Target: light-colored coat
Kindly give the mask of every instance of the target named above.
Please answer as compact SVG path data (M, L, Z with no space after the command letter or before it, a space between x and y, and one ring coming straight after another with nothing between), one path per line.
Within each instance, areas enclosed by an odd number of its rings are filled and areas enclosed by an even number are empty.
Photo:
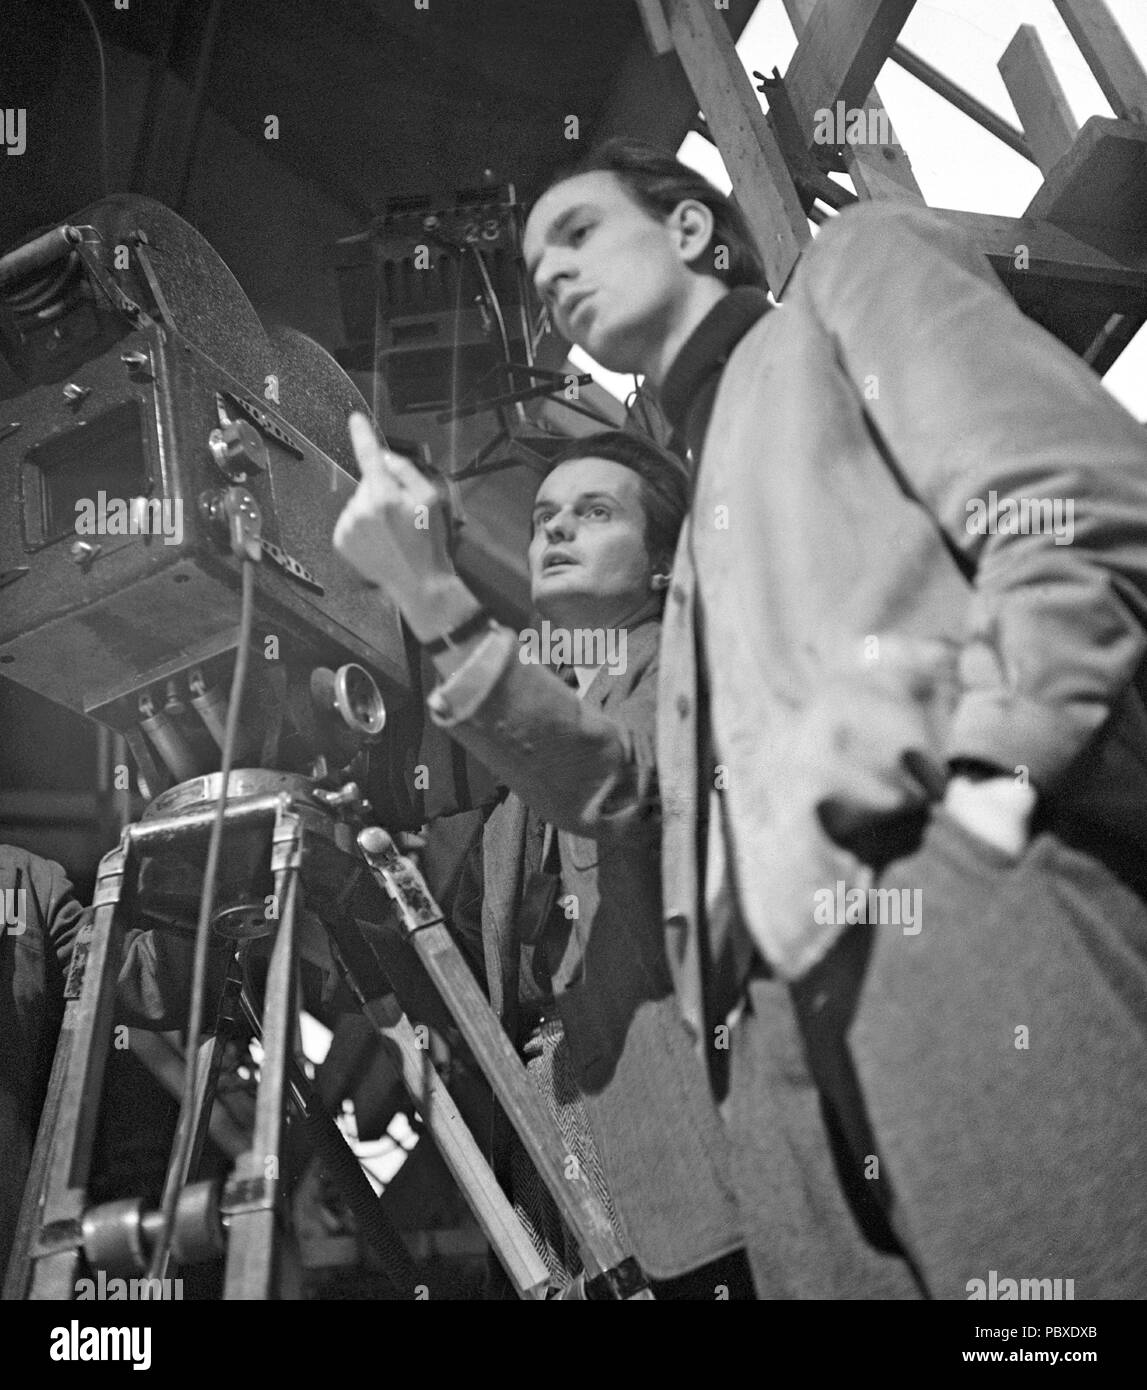
M932 1296L961 1298L987 1277L1076 1278L1076 1297L1145 1297L1147 1045L1147 682L1147 436L1083 364L1015 308L974 248L938 216L922 210L865 206L823 232L785 299L731 350L709 421L692 508L677 554L663 625L658 759L664 812L663 871L668 951L686 1020L706 1046L696 838L699 799L718 787L721 855L709 859L707 892L733 891L752 940L790 990L812 1073L841 1116L858 1179L889 1178L900 1209L898 1230ZM935 808L951 758L982 759L1029 781L1039 794L1035 841L1017 863ZM920 895L924 917L909 934L896 920L843 919L837 894L857 887ZM975 525L1021 498L1049 503L1072 533ZM713 767L698 767L698 647L709 683ZM774 1056L756 1070L795 1094L805 1082ZM768 1248L768 1202L749 1248ZM903 833L914 824L923 848L906 854ZM754 1047L775 1048L757 1018ZM782 1139L758 1136L761 1154Z
M679 545L663 625L658 756L664 809L663 878L670 956L688 1021L701 1027L695 844L698 794L724 786L733 872L748 929L770 963L788 978L799 978L833 944L837 927L813 919L819 889L869 885L872 876L848 842L856 834L936 796L949 757L975 758L1016 770L1062 813L1147 840L1147 722L1140 669L1147 643L1147 436L1080 361L1017 310L967 239L930 212L872 206L851 211L821 235L781 308L766 315L732 350L711 416L691 513ZM994 495L1071 502L1075 532L1067 545L1051 534L974 534L969 525ZM696 629L702 632L710 688L715 768L697 769Z

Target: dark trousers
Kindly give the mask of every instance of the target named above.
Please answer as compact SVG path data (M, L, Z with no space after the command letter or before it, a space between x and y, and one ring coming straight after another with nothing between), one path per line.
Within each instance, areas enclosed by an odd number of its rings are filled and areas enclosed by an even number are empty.
M920 915L909 931L889 920L850 927L826 960L790 991L774 980L751 981L749 1009L735 1032L728 1111L743 1203L751 1218L750 1253L761 1296L930 1297L965 1300L992 1279L1030 1280L1030 1298L1144 1298L1147 1291L1147 901L1139 855L1090 837L1042 831L1017 863L982 842L941 811L933 816L918 851L894 864L878 886L919 894Z
M999 1279L1073 1280L1074 1298L1147 1298L1147 868L1142 850L1065 830L1040 833L1016 863L940 812L916 855L897 863L885 884L922 891L922 927L915 936L894 928L865 928L872 942L849 1042L870 1118L889 1169L907 1241L934 1297L964 1299L995 1270Z

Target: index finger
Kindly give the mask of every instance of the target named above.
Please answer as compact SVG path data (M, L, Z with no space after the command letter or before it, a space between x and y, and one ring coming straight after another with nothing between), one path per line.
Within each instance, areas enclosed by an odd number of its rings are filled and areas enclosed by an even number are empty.
M363 413L356 411L350 414L348 425L352 445L358 462L361 468L366 458L372 459L381 451L374 429L369 420Z
M359 466L365 476L370 469L381 467L389 477L402 485L409 486L422 480L422 475L408 459L380 445L370 421L360 412L353 412L349 418L350 436Z

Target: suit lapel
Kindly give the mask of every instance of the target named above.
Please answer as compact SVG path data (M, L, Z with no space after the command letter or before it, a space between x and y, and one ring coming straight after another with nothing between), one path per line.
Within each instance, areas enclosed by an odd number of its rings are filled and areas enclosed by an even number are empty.
M632 689L637 675L656 652L660 635L660 623L652 619L626 631L625 671L612 675L606 664L600 668L583 698L588 703L598 708L603 708L620 693L627 693Z

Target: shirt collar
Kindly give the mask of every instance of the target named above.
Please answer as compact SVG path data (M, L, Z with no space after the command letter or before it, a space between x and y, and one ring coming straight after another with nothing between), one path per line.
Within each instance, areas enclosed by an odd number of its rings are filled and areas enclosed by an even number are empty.
M720 373L734 348L748 331L771 307L764 290L741 285L723 296L700 322L675 358L658 393L660 403L675 432L684 429L691 404L707 378Z

